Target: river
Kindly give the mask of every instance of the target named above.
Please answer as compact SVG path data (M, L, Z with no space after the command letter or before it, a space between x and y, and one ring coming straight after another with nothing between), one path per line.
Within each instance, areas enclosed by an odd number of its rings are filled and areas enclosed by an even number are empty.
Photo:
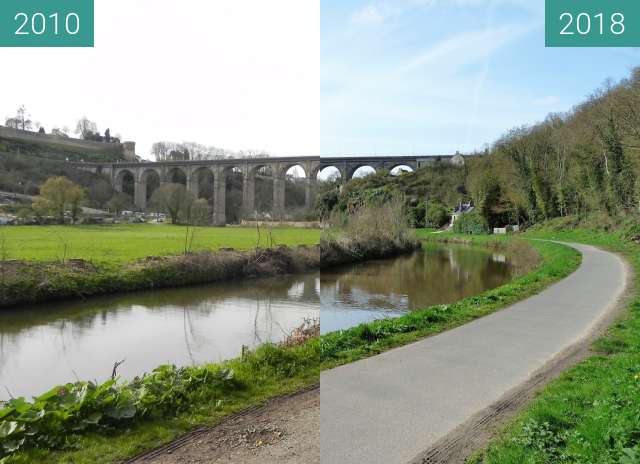
M511 279L515 270L509 258L505 255L488 249L458 245L437 245L425 244L421 250L409 255L347 266L325 271L321 275L321 334L347 328L380 318L400 316L408 311L425 308L433 305L451 303L502 285Z
M443 303L449 303L503 284L512 278L513 268L507 256L489 250L459 246L426 245L423 250L409 255L301 275L210 285L125 294L15 308L0 311L0 398L38 395L54 386L79 379L103 381L109 378L114 362L124 360L117 372L124 378L132 378L163 364L188 365L216 362L239 356L243 346L254 347L267 342L279 342L307 319L321 319L321 333L342 329L383 317L393 317L415 309Z

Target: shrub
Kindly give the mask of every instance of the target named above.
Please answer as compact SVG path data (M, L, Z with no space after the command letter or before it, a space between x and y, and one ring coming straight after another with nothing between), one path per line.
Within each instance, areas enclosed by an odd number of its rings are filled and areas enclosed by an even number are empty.
M473 235L488 233L489 229L488 224L485 218L476 212L461 215L454 223L454 232Z

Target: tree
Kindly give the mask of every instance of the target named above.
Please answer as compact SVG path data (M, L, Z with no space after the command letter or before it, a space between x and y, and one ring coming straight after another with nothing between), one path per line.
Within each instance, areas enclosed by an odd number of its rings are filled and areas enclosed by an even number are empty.
M41 126L38 131L39 134L46 134L46 132L44 128L44 127Z
M105 142L110 143L111 141L110 129L108 127L105 131L105 135L104 136Z
M74 184L73 187L68 190L67 195L67 200L68 208L71 214L71 218L72 224L75 224L82 210L82 206L85 200L85 192L81 187Z
M18 109L16 118L17 118L20 124L21 129L23 130L27 130L31 129L33 124L31 120L27 118L31 115L27 115L27 111L24 105L21 105Z
M96 176L87 187L87 194L94 204L102 209L113 196L114 192L113 188L108 180L101 176Z
M110 212L118 217L122 211L132 206L130 196L125 194L121 192L116 192L107 203L107 206Z
M97 131L97 123L90 121L85 115L77 121L75 133L81 136L84 140L88 140L92 138Z
M57 216L60 224L64 223L65 210L71 211L72 223L75 223L80 211L85 198L85 193L83 189L67 178L61 176L49 178L42 186L40 190L40 196L34 200L34 209L41 211L45 211L52 215Z
M162 186L153 193L150 203L168 214L173 224L179 224L181 219L185 219L189 221L192 206L195 200L195 196L190 192L181 184L171 183Z
M19 129L20 127L19 121L15 118L6 118L5 122L5 126L9 128L15 129Z
M69 132L68 128L65 127L61 129L59 128L53 128L51 132L52 135L63 138L68 138L68 132Z
M188 222L193 225L207 225L209 222L209 206L207 200L203 198L195 200L191 208L189 221Z

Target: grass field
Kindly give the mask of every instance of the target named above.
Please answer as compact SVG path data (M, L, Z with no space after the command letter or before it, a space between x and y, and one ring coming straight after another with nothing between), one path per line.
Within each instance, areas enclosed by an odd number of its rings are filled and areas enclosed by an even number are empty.
M34 260L45 261L75 258L79 258L96 262L119 263L130 261L150 256L157 256L181 253L185 251L186 227L163 224L134 224L126 225L66 226L26 226L6 227L0 228L0 251L5 259ZM223 248L232 248L243 250L255 248L258 242L262 248L270 245L266 230L261 230L259 239L257 230L253 228L227 227L223 228L197 227L192 229L193 233L191 251L209 250ZM272 236L275 244L292 246L318 244L321 231L312 229L272 228Z

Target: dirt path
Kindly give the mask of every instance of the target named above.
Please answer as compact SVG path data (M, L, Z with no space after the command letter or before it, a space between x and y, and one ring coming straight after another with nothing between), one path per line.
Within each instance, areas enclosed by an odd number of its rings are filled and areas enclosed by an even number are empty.
M274 400L262 408L232 417L212 428L199 430L167 446L144 454L127 462L128 464L316 464L320 462L319 432L320 424L320 403L319 388L314 389L290 396Z
M423 464L460 462L461 457L486 438L488 429L497 424L506 412L513 411L524 405L534 391L565 368L580 352L582 346L614 315L627 288L629 273L625 264L617 255L585 245L572 245L583 253L582 265L573 274L536 295L495 313L441 334L370 358L323 372L321 376L321 464Z

